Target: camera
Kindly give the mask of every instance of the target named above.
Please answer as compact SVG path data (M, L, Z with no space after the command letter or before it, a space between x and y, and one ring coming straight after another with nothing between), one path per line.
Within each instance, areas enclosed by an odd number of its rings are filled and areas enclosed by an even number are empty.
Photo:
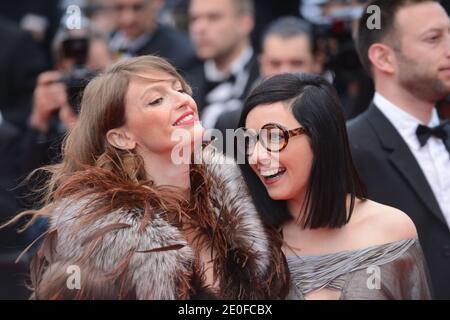
M64 83L66 87L66 91L68 102L74 112L78 114L80 110L82 94L83 94L85 88L91 79L92 80L96 75L96 73L87 69L84 67L75 67L70 74L64 75L60 80L60 82Z
M93 71L86 68L86 63L89 50L89 39L86 37L80 37L76 38L68 38L62 42L61 55L65 58L74 60L74 66L70 73L63 76L59 81L65 84L68 101L74 112L78 114L80 110L81 98L84 90L88 83L96 76L96 72Z

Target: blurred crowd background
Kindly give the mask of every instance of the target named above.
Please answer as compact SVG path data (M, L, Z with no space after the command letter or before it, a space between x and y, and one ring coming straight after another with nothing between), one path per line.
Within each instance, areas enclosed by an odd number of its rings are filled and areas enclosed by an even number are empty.
M283 72L310 72L322 74L335 86L341 98L347 119L351 119L363 112L369 105L374 93L373 83L360 64L355 48L353 36L357 19L361 16L365 0L254 0L67 0L16 0L0 2L0 222L5 222L18 212L38 206L38 199L25 196L40 186L45 174L23 183L25 177L36 168L58 161L62 139L65 133L77 120L80 96L88 80L116 61L133 56L156 54L166 58L176 66L191 85L204 126L223 130L236 128L243 100L251 88L262 79ZM23 233L17 233L17 226L0 231L0 299L27 298L28 294L23 284L28 272L29 254L24 255L19 262L15 262L20 252L38 236L45 226L44 221ZM438 107L442 117L450 118L449 102L443 100ZM443 1L443 5L449 10L450 1Z

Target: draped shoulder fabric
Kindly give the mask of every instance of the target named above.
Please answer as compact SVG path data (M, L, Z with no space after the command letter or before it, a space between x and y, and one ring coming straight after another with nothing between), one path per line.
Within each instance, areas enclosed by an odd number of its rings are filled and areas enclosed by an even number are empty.
M287 258L291 276L291 291L288 299L304 299L308 294L326 288L341 291L340 300L371 300L410 299L415 300L431 298L429 286L428 274L420 244L418 239L407 239L401 241L370 247L364 249L313 256L291 256Z

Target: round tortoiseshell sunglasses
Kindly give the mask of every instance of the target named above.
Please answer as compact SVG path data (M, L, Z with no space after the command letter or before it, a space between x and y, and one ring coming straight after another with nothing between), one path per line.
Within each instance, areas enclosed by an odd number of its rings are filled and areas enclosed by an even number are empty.
M266 124L257 132L255 130L246 128L241 128L245 134L244 141L245 154L248 156L252 154L255 148L258 140L266 150L270 152L280 152L286 148L288 144L290 138L298 135L307 134L307 128L301 127L290 130L287 129L281 125L276 123L270 123Z

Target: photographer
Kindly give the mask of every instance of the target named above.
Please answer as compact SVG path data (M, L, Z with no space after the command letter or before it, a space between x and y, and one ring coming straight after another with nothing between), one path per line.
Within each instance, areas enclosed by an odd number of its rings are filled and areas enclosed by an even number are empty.
M0 225L18 211L39 206L36 197L29 197L30 192L39 187L42 176L18 185L31 171L43 165L52 163L58 159L61 147L61 142L67 129L70 129L77 120L78 99L88 79L96 72L103 70L109 64L110 58L106 37L85 28L77 31L60 30L53 41L53 52L56 70L40 73L33 93L31 86L32 104L31 116L23 116L23 122L16 122L9 109L2 107L11 105L3 101L0 108L0 152L3 156L0 160L0 203L1 213ZM2 229L0 233L0 299L9 298L25 298L27 293L24 289L24 274L28 273L29 256L25 255L19 263L14 263L21 251L40 234L45 227L45 221L41 221L21 235L17 233L17 228L13 227ZM16 96L22 100L28 97L27 90L22 90L20 96L18 90ZM10 77L8 87L17 83L17 77ZM33 56L23 60L27 65L33 60ZM22 87L30 82L23 80ZM28 54L35 53L31 49ZM4 78L4 84L9 79Z
M37 84L33 94L33 103L28 129L21 140L20 149L19 165L22 173L22 180L35 169L46 165L55 163L60 158L61 146L66 131L71 129L77 121L79 104L83 90L89 80L97 73L106 68L110 61L106 37L86 27L83 29L70 31L63 29L58 32L53 43L53 52L57 70L43 72L38 77ZM41 187L46 176L37 175L21 184L17 189L19 208L32 209L40 206L39 199L31 195L33 191ZM44 221L29 231L27 237L33 239L45 228Z
M48 71L39 75L36 88L34 94L34 99L33 108L30 120L30 127L42 133L47 133L49 130L50 123L55 112L58 112L59 119L65 128L70 128L76 120L76 114L73 109L69 104L67 100L66 85L59 80L62 78L62 73L57 71Z
M44 72L39 75L34 93L32 112L29 123L29 129L23 143L23 171L27 173L43 165L53 163L59 156L61 141L67 129L71 129L77 120L78 106L82 92L86 84L96 73L105 69L110 62L110 57L106 38L101 35L85 27L85 29L72 31L62 30L56 35L53 48L57 70Z

